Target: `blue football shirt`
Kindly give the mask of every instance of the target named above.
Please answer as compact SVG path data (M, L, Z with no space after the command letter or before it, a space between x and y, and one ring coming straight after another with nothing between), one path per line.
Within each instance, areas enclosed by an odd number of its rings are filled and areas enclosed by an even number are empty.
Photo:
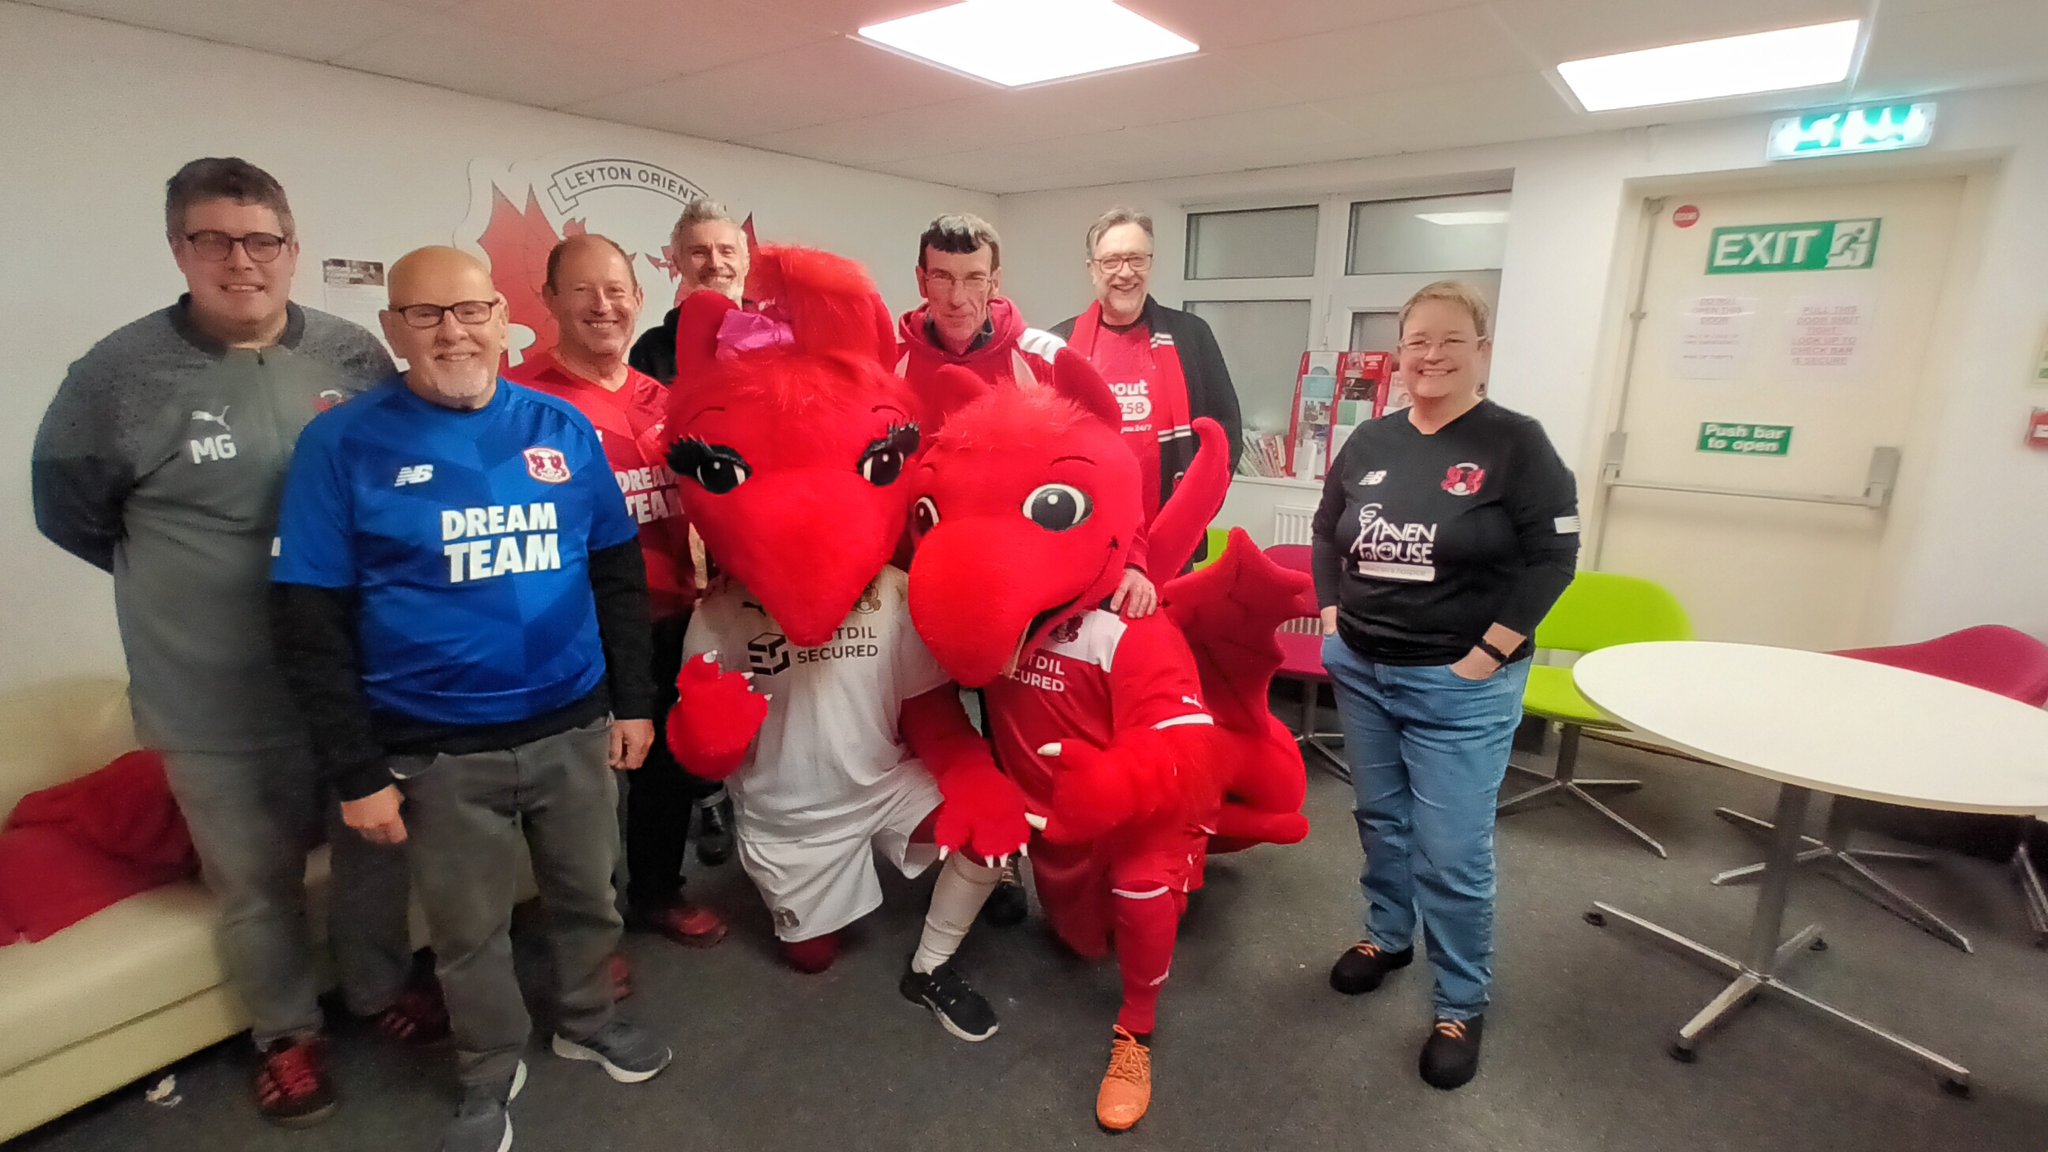
M636 542L639 537L594 429L570 404L500 380L492 400L478 411L454 411L423 401L396 377L311 421L300 438L285 487L271 578L276 583L355 589L359 594L358 642L363 684L373 708L426 723L467 726L518 723L569 705L596 689L606 673L587 561L590 552Z

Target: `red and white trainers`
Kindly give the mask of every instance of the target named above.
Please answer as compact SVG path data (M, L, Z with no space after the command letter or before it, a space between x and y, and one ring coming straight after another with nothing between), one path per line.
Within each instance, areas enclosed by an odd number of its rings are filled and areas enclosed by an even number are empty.
M277 1041L264 1051L253 1085L258 1110L266 1119L286 1127L306 1127L324 1121L335 1111L336 1101L325 1064L325 1043L320 1036Z

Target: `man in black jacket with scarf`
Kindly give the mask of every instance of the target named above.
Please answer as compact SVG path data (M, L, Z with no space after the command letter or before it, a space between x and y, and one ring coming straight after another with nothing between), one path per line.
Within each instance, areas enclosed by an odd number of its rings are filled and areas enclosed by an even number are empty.
M1233 473L1242 449L1242 423L1237 395L1212 331L1200 317L1161 305L1148 294L1153 247L1153 224L1149 215L1127 208L1113 208L1096 221L1087 232L1088 265L1097 300L1086 311L1051 330L1097 367L1123 405L1123 434L1143 464L1147 516L1156 515L1191 462L1197 448L1191 425L1196 417L1210 417L1223 426L1229 440Z

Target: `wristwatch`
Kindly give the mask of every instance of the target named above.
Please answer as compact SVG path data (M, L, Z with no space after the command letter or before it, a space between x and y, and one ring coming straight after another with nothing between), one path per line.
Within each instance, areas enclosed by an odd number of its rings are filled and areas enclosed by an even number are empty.
M1483 636L1476 641L1474 646L1495 660L1497 664L1503 667L1510 662L1509 656L1487 640Z

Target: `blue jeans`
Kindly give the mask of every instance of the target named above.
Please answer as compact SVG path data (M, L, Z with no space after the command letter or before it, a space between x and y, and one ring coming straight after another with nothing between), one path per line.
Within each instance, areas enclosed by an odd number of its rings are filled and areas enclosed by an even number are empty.
M1444 666L1380 665L1361 656L1339 637L1326 638L1322 658L1333 680L1357 802L1355 813L1366 864L1361 883L1367 903L1365 939L1387 951L1413 947L1418 914L1435 980L1434 997L1438 1018L1465 1020L1487 1008L1492 971L1495 882L1495 806L1521 713L1529 662L1512 664L1485 681L1467 681Z

